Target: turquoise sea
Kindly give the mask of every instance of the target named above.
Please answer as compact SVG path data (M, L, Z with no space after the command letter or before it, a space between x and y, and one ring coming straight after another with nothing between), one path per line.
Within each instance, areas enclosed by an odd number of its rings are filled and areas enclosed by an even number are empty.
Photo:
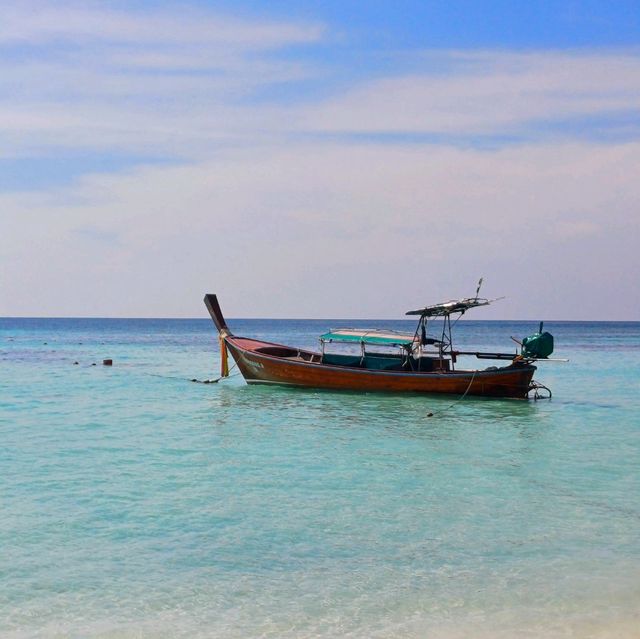
M553 400L534 402L426 396L337 393L245 385L240 376L207 386L188 379L218 377L219 355L212 322L205 320L4 319L0 321L0 637L426 638L430 639L538 637L627 638L640 636L640 323L547 322L556 339L556 356L570 358L570 363L541 363L536 378L553 388ZM336 325L367 326L373 322L266 320L230 320L235 333L312 348L319 334ZM512 348L511 335L521 338L535 331L536 322L465 322L457 325L459 347ZM412 324L374 321L376 325L403 329ZM106 356L114 359L113 368L100 365Z

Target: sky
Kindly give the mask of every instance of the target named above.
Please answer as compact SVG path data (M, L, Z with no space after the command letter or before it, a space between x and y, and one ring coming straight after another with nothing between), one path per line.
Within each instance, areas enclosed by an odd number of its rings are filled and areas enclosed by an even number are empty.
M216 292L228 317L397 318L411 308L474 294L478 277L484 277L483 295L506 298L476 315L473 319L640 320L640 9L637 1L369 1L298 2L293 0L206 2L0 2L0 316L204 317L203 293Z

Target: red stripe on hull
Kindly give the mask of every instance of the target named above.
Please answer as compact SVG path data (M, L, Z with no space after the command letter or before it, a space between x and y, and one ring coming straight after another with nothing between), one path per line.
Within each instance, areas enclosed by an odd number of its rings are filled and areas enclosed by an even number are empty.
M274 346L306 356L320 356L306 351L298 351L285 346L270 344L245 338L227 337L226 342L241 372L248 383L271 383L323 389L381 392L413 392L462 394L466 392L471 395L512 398L526 398L530 382L537 367L527 364L517 364L492 371L464 371L427 373L392 371L380 371L334 366L306 361L300 358L279 357L256 352L256 348Z

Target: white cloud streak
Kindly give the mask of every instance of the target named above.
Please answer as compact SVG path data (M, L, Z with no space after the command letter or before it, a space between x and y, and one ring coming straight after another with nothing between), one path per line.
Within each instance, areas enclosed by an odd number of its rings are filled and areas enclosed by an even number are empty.
M327 30L322 25L254 22L192 11L116 12L96 5L64 7L18 4L6 9L0 32L0 47L7 55L0 57L0 136L4 155L28 155L54 148L152 154L188 158L209 156L231 146L266 143L308 135L392 134L448 136L464 140L466 136L519 136L530 140L541 129L583 119L604 119L607 125L628 126L628 117L637 117L640 106L640 53L632 51L568 52L424 52L420 57L425 70L359 82L350 89L311 102L299 86L327 76L313 63L280 53L286 46L320 44ZM255 101L255 95L288 85L288 100ZM582 135L587 137L598 124L582 125ZM555 135L570 137L566 130Z
M65 314L199 316L201 295L211 288L224 295L231 315L330 316L389 316L416 304L467 293L479 275L485 275L491 294L508 294L509 302L493 310L493 317L600 318L639 317L638 300L615 292L634 289L637 263L640 145L535 145L491 151L433 147L314 145L231 153L195 166L139 169L129 176L94 176L52 195L10 195L0 199L1 210L13 221L0 242L1 260L20 276L3 283L15 314L60 313L59 299L65 299ZM605 303L615 295L616 305Z
M556 122L578 117L593 117L610 116L620 112L637 112L640 107L640 55L619 53L534 53L480 52L461 54L452 51L449 56L438 55L429 65L432 73L386 78L370 82L310 110L303 121L302 127L326 132L371 133L499 134L519 132L527 125L547 121Z
M87 175L70 185L38 193L0 193L0 315L200 315L202 293L214 288L225 297L231 315L328 316L389 316L416 304L465 293L484 274L494 294L508 294L509 306L495 309L493 317L640 318L638 301L617 291L635 289L638 267L640 143L578 141L565 130L555 138L538 132L559 122L603 118L614 124L618 114L634 114L640 105L640 56L635 52L466 52L424 53L424 70L359 82L345 92L334 88L312 102L300 87L320 73L314 64L282 52L292 45L319 44L327 31L321 24L259 23L194 12L116 12L98 5L9 5L0 33L0 155L6 158L71 151L174 158L180 166L143 167L112 175ZM473 136L519 135L528 141L487 150L472 147ZM380 143L375 135L407 134L407 142ZM442 136L436 144L418 144L423 134ZM255 99L265 89L280 97L269 102ZM354 143L351 134L372 134L368 143ZM275 89L287 84L287 100Z
M117 12L99 7L31 5L26 3L6 7L0 29L0 111L0 136L5 156L44 153L49 149L103 150L188 157L220 145L221 140L253 139L259 130L280 130L273 122L286 116L266 113L243 102L262 89L306 80L316 72L308 66L278 54L283 48L317 42L322 36L323 26L282 22L266 24L183 9L179 11Z
M87 2L73 4L24 1L19 3L6 3L2 10L3 18L0 24L0 43L40 44L47 43L74 43L94 46L101 43L128 44L137 46L178 45L233 47L260 50L291 44L301 44L317 40L323 30L317 25L300 25L278 22L269 23L234 19L229 16L218 16L191 8L181 3L174 6L173 10L145 9L123 11L106 8L104 4Z

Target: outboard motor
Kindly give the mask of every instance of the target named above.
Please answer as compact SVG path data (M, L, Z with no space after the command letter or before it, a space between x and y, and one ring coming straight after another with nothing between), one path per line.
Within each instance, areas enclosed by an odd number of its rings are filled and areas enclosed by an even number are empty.
M525 358L533 358L542 359L547 358L553 353L554 347L554 337L548 332L543 332L543 322L540 323L538 332L530 336L526 337L522 340L522 356Z

